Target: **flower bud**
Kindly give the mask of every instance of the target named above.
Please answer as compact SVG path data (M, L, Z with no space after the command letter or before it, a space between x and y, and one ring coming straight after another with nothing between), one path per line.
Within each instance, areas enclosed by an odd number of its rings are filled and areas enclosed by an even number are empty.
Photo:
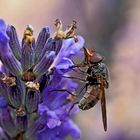
M22 55L21 62L23 70L25 71L29 69L33 66L34 62L34 54L32 42L31 44L23 43L22 50Z
M40 99L39 95L40 97L39 93L40 95L39 91L33 91L29 90L26 94L25 103L26 109L28 113L32 113L36 111L37 111L39 102L39 97Z
M21 106L22 102L22 95L23 97L22 93L23 94L20 86L18 85L14 86L9 87L9 99L10 103L13 107L18 108Z
M40 76L46 73L49 68L53 62L55 57L55 52L53 51L50 51L46 52L46 53L40 61L34 68L33 71L37 78L38 75L39 76Z
M37 62L40 55L43 51L42 51L44 48L47 40L50 36L50 31L49 27L44 27L39 34L38 39L37 37L37 41L35 45L35 64Z
M10 24L7 28L7 31L6 32L9 38L9 45L15 57L19 60L21 59L21 50L19 42L17 33L15 27L11 25Z

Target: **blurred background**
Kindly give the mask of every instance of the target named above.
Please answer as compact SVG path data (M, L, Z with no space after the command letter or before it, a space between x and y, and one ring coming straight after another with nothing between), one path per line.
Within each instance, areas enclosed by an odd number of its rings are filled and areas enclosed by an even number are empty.
M32 0L0 0L0 18L2 18L8 23L13 24L16 28L21 38L23 36L23 32L27 24L32 24L35 30L36 37L41 28L47 25L51 26L52 33L55 31L54 20L58 18L62 20L65 26L69 24L73 19L77 21L78 25L77 34L82 35L85 39L85 46L88 48L94 48L100 53L106 57L105 63L108 65L110 72L110 87L106 94L107 103L108 125L108 131L104 132L102 124L101 115L100 104L97 104L95 107L88 111L79 111L78 115L74 118L77 123L81 129L82 133L81 140L140 140L140 70L140 54L139 56L140 48L140 0L71 0L42 0L38 1Z

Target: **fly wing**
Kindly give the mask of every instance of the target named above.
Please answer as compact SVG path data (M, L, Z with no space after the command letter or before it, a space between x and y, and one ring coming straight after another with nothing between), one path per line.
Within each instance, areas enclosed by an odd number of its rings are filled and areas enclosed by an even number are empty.
M105 92L104 86L102 89L101 105L102 115L103 124L105 132L106 130L107 132L107 119L106 106Z
M109 79L110 75L109 77L109 71L106 65L107 64L101 63L100 68L101 66L102 71L101 72L102 75L104 80L105 88L109 88Z

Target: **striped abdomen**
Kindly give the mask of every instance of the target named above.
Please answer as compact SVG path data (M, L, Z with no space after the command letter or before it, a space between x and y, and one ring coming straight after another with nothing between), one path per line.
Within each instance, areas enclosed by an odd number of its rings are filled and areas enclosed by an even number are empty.
M94 107L94 106L98 101L100 98L100 88L96 85L89 85L86 92L83 97L80 101L78 107L79 105L79 108L83 110L87 110L93 107Z

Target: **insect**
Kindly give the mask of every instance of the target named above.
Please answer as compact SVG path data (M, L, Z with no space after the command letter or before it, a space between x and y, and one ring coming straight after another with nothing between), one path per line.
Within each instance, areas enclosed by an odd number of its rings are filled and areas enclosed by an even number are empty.
M102 62L104 58L93 50L91 52L86 48L84 48L85 56L85 61L80 64L75 65L71 67L72 69L76 67L79 72L83 74L86 74L86 78L85 79L81 79L76 77L70 77L62 76L65 78L77 79L82 81L86 83L85 84L78 95L78 97L85 88L85 91L81 99L79 100L76 99L76 95L64 89L58 90L60 91L64 91L69 93L71 97L67 99L70 101L74 100L74 101L70 109L70 110L75 106L73 105L78 104L78 107L83 110L87 110L90 109L96 105L99 100L101 101L102 118L103 122L104 130L107 131L107 119L106 108L105 89L109 87L109 80L108 82L109 77L109 73L106 65ZM87 71L84 71L80 68L83 67L87 67Z

